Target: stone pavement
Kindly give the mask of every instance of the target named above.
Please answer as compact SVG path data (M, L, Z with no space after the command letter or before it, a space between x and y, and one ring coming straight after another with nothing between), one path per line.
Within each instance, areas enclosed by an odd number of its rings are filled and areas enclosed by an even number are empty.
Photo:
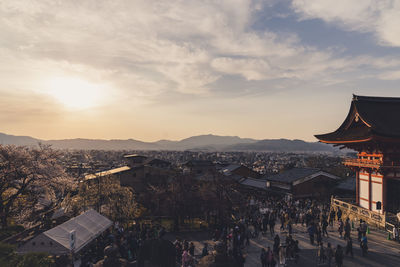
M372 230L368 237L369 252L366 257L362 257L361 252L357 238L357 231L352 231L353 248L354 258L348 256L344 256L344 267L363 266L380 267L387 266L400 267L400 244L387 239L387 234L379 231ZM293 225L293 238L299 240L300 254L299 262L296 264L292 261L287 261L286 267L297 266L302 267L321 266L329 266L326 264L317 264L317 247L310 244L308 234L305 226L297 225ZM270 235L264 236L260 234L258 238L251 239L250 246L245 248L246 260L245 267L262 267L259 259L261 248L273 247L273 239ZM201 232L196 233L189 233L179 236L195 244L195 254L200 255L205 241L212 246L213 242L208 234ZM339 237L336 226L332 227L328 226L329 238L323 237L324 248L329 241L334 249L338 244L341 245L345 251L346 242ZM280 235L281 240L285 240L287 232L279 232L279 223L275 227L276 233ZM172 242L174 237L170 237ZM332 266L336 266L333 262Z
M354 258L349 255L344 257L344 262L343 266L400 266L400 244L386 239L387 237L384 232L372 231L368 236L369 253L366 257L362 257L361 252L357 238L357 231L352 231L353 248ZM305 226L298 225L293 227L294 229L293 238L299 240L300 256L299 262L296 264L292 261L288 261L286 266L327 266L327 264L317 264L317 246L310 244L309 238ZM273 239L268 235L265 237L260 235L258 238L251 240L251 244L247 249L246 267L261 266L259 258L261 248L273 247ZM324 237L323 239L324 247L326 247L329 241L334 249L339 244L345 249L346 243L342 238L341 240L335 226L334 228L328 227L329 238ZM287 232L279 232L279 226L274 229L280 236L281 240L286 238Z

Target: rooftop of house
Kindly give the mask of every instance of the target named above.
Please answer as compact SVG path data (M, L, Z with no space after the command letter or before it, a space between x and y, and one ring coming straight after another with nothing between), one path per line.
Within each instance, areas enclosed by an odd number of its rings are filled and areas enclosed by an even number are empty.
M265 181L266 180L273 181L287 183L291 183L303 178L310 176L317 173L322 171L320 169L310 168L294 168L282 172L278 174L270 176L264 176Z

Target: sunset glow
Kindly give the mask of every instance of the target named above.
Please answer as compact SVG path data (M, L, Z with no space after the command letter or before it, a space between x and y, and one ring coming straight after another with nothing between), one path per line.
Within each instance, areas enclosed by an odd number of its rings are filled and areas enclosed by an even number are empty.
M86 109L94 107L99 105L103 102L104 98L104 86L88 82L79 78L58 77L51 79L48 83L48 93L67 108L72 109Z

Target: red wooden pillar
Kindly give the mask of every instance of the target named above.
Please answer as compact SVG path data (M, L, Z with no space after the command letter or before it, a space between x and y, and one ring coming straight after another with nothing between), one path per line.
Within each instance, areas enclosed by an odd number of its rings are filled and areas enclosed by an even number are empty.
M387 181L385 176L383 176L382 179L382 212L383 214L386 210L386 204L387 198L386 194L387 190Z
M360 193L359 189L360 185L360 172L358 169L356 172L356 202L358 206L360 203Z
M368 193L369 191L368 196L369 206L369 210L372 210L372 183L371 170L367 173L369 174L368 177L369 177L368 180L368 189L369 187Z

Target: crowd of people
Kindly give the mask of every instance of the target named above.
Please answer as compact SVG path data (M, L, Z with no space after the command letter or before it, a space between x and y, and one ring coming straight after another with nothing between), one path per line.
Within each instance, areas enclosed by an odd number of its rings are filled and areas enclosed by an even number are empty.
M271 245L260 249L260 266L265 267L285 266L291 262L295 266L300 260L301 253L298 240L295 239L300 228L308 235L309 241L316 251L316 264L342 267L345 256L354 257L351 230L357 230L357 241L360 245L362 256L366 256L368 252L368 241L367 237L368 227L367 223L360 219L356 228L349 218L344 217L340 209L331 209L329 203L308 199L296 200L286 197L269 197L254 199L254 197L244 203L242 209L236 212L226 223L214 227L212 231L212 237L215 242L221 243L225 254L233 259L237 266L244 266L246 259L246 252L252 238L256 240L261 236L270 240ZM120 266L128 266L137 259L139 249L145 240L162 238L166 230L160 226L153 226L145 224L137 224L125 229L116 223L114 228L100 236L81 258L81 266L108 266L107 261L117 260L125 263ZM197 260L210 254L213 247L206 243L202 243L201 254L195 255L195 243L177 238L173 245L175 249L175 257L177 264L183 267L191 267L196 266ZM333 247L331 236L335 234L337 228L337 235L345 241L345 246L337 245ZM398 230L393 229L393 239L398 240L399 236Z
M309 199L296 200L286 197L268 197L268 198L253 200L249 201L245 214L241 218L239 222L239 231L239 236L243 236L243 240L246 240L245 244L249 244L249 238L256 238L261 234L273 240L273 246L261 249L260 258L261 266L276 266L276 263L284 267L287 261L292 261L296 264L299 260L300 249L298 243L293 234L293 225L300 225L304 226L309 237L310 244L315 246L317 251L316 259L318 263L325 264L332 266L334 262L339 267L343 265L344 255L353 257L353 241L351 237L351 231L354 225L351 225L349 218L342 218L342 211L331 209L329 203L325 203ZM368 227L365 221L360 220L358 231L358 241L362 250L362 255L365 256L368 250L367 231ZM335 224L338 226L338 235L346 241L345 248L338 244L335 249L329 241L328 227L330 226L332 231ZM275 232L275 224L280 223L279 230L279 234ZM232 252L235 253L237 249L233 246Z
M134 263L137 259L139 250L142 244L145 240L162 238L165 233L165 229L159 225L139 224L135 224L125 229L121 224L115 223L113 228L108 230L97 238L95 242L90 245L81 255L79 263L81 267L89 267L94 266L98 267L107 266L134 266ZM111 264L116 262L120 265Z

